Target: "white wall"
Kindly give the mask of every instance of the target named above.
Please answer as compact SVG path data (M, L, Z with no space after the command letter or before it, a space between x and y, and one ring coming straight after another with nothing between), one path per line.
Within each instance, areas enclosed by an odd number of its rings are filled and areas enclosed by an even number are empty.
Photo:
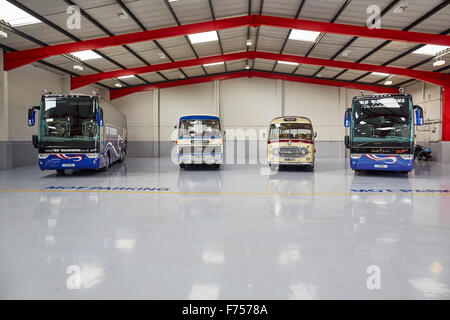
M128 141L153 141L155 140L153 132L154 132L155 124L152 118L153 116L153 91L147 91L134 94L120 98L112 102L127 118L128 128Z
M343 125L343 117L346 107L346 105L340 103L340 88L291 82L284 82L284 89L285 95L284 108L286 115L293 115L306 116L312 121L315 131L318 133L317 140L334 141L342 141L345 133L345 129Z
M414 104L419 105L424 109L424 115L425 125L421 127L416 127L416 137L418 141L432 141L434 142L441 141L442 137L442 100L441 87L431 84L423 82L415 82L415 83L405 88L405 92L412 94Z
M345 109L351 106L352 97L360 94L359 90L317 85L287 82L278 80L258 78L239 78L219 81L219 95L218 100L223 129L251 128L266 129L273 118L284 115L301 115L310 117L318 134L318 141L343 141L344 133L343 120ZM217 114L214 82L163 89L160 92L160 141L170 141L173 127L182 115L191 114ZM157 122L152 118L154 113L153 96L152 90L123 97L111 102L128 117L129 141L155 141L152 130Z
M204 83L170 88L160 90L160 139L163 141L170 141L172 132L180 117L189 114L215 114L214 101L214 85L212 81L208 83Z
M27 111L30 106L35 106L40 104L43 88L56 93L62 92L63 77L54 73L49 72L40 68L29 65L8 72L8 85L9 135L10 141L31 141L31 136L37 132L37 127L28 127L27 120Z
M223 128L228 129L232 128L235 129L240 128L244 129L253 128L264 129L268 128L270 121L274 118L281 115L281 109L277 104L277 84L276 80L257 78L248 79L248 78L235 79L220 81L220 114Z

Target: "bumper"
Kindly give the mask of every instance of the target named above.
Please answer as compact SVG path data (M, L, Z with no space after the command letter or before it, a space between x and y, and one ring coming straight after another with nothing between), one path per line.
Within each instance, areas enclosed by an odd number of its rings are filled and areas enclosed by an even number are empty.
M289 165L309 166L313 166L314 162L314 158L309 158L309 160L306 158L295 158L289 159L281 158L273 156L269 156L268 161L269 164Z
M219 154L178 154L177 157L179 163L188 164L221 164L223 161L223 156L220 152Z
M38 163L41 170L53 170L76 169L96 169L100 168L100 158L89 158L80 154L81 160L75 159L62 159L57 157L53 155L51 155L44 159L39 159Z
M398 155L362 155L359 159L355 159L350 157L350 165L353 170L368 170L391 171L404 171L408 172L413 170L414 164L414 159L406 160L402 158Z

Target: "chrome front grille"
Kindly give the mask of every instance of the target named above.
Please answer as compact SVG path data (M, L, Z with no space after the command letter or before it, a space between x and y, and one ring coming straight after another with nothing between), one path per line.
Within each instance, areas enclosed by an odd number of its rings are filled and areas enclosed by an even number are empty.
M182 146L184 147L180 147L179 152L181 154L189 155L190 154L218 154L222 152L222 148L219 146Z
M308 149L307 148L299 147L281 147L280 149L279 156L285 158L297 158L306 157L309 153Z

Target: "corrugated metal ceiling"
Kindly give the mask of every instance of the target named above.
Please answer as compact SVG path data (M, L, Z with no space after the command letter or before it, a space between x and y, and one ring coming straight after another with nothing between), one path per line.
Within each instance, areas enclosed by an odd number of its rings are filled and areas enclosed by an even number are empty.
M81 29L68 29L66 23L68 16L66 12L68 6L64 0L19 0L20 3L77 37L83 40L106 36L103 31L83 17L81 21ZM141 30L132 18L123 19L118 16L123 11L116 0L75 0L74 2L106 28L114 34L124 34ZM142 24L148 29L153 29L176 25L176 21L172 16L164 0L124 0L125 4ZM440 4L442 0L409 0L407 10L402 14L395 13L391 10L381 19L382 28L403 29ZM212 16L208 0L182 0L169 3L179 20L183 24L212 20ZM299 18L330 22L346 0L306 0ZM352 0L335 22L359 25L366 25L368 7L374 4L374 0ZM352 37L339 35L325 34L308 56L329 59L341 49ZM258 50L279 53L289 30L265 27L259 27ZM71 39L43 23L17 28L22 32L51 45L61 43L71 42ZM247 50L247 27L219 31L223 51L227 53ZM416 26L411 31L434 33L440 33L450 27L450 4ZM248 14L249 2L244 0L212 0L213 9L216 19ZM262 14L294 18L302 0L264 0L262 8ZM177 60L192 59L196 56L183 36L158 41L171 58ZM380 65L417 45L400 42L392 42L362 62ZM151 64L170 62L169 56L163 55L154 41L128 45L131 49ZM355 62L383 42L383 40L359 38L348 49L348 56L339 55L335 59ZM142 62L123 47L114 47L98 50L128 68L142 66ZM283 53L303 56L309 51L314 43L292 40L288 40ZM39 47L34 43L12 33L5 39L0 39L1 43L19 50ZM201 57L221 54L218 41L193 45L194 50ZM290 73L297 69L296 74L311 76L321 67L304 65L297 68L285 65L276 65L275 72ZM408 67L426 59L423 55L410 54L394 62L391 66ZM86 62L103 71L116 70L118 66L102 58ZM62 68L72 71L73 62L63 57L53 57L45 60ZM275 65L273 61L256 60L254 65L255 69L271 71ZM365 73L349 70L337 79L350 81ZM183 68L188 77L205 75L201 67ZM226 62L228 71L245 69L245 61ZM320 73L323 78L335 77L341 69L326 68ZM171 80L179 78L183 74L178 70L170 70L161 73ZM261 7L261 0L252 0L250 13L258 14ZM148 81L157 82L165 80L156 73L142 75ZM225 66L206 67L209 74L225 72ZM389 5L392 0L377 0L376 4L382 9ZM252 51L256 40L256 30L250 27L250 38L253 42ZM434 70L430 62L417 68L429 71ZM131 85L143 83L140 79L135 78L125 80ZM366 83L379 80L371 75L363 79ZM96 72L86 67L80 74L88 74ZM394 83L404 81L405 77L394 77ZM113 86L115 82L107 80L102 83Z

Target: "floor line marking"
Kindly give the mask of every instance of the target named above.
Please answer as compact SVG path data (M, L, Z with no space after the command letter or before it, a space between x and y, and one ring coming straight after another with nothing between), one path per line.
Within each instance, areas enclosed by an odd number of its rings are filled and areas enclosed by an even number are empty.
M267 196L274 195L296 196L307 195L333 195L337 196L354 195L411 195L434 196L450 196L450 193L421 193L417 192L407 193L391 193L377 192L369 193L371 192L351 193L271 193L257 192L253 193L249 192L245 192L241 193L237 192L194 192L172 191L131 191L109 190L51 190L15 189L0 189L0 192L38 192L69 193L107 193L130 194L177 194L200 195L269 195Z

